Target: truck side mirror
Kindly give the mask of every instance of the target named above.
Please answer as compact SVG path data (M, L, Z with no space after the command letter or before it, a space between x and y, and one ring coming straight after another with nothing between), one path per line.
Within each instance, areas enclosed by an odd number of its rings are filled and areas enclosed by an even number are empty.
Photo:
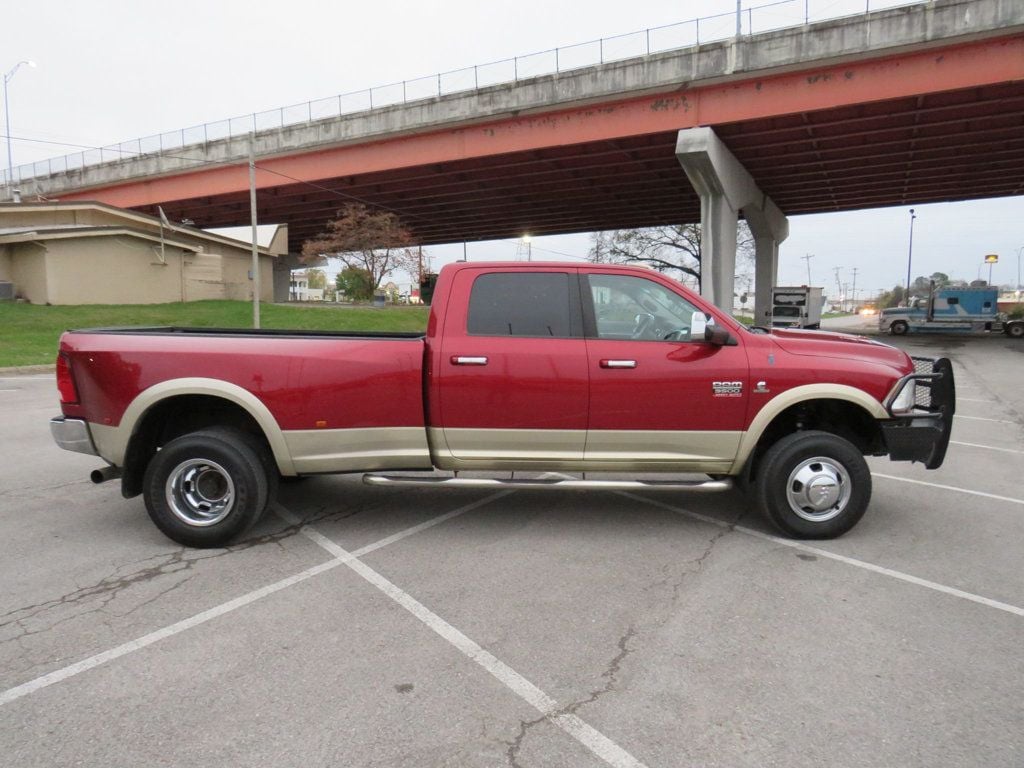
M726 328L710 325L705 328L704 339L715 346L737 346L738 342L729 332Z
M714 319L707 316L702 312L694 312L691 318L690 339L695 340L702 339L716 346L736 346L737 342L725 328L719 327L714 324Z

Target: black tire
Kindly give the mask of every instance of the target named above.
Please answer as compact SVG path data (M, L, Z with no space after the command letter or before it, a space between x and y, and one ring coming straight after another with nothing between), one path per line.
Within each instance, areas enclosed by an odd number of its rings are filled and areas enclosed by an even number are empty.
M907 322L901 320L897 320L892 323L889 330L891 335L900 336L906 335L909 329Z
M276 461L271 450L264 440L250 432L229 428L219 428L219 430L232 434L245 441L258 456L263 467L267 484L267 501L264 508L277 498L281 478Z
M826 539L838 537L850 530L863 516L870 500L872 488L871 475L863 456L852 443L834 434L820 431L804 431L785 436L769 448L758 465L755 486L757 499L772 522L785 534L798 539Z
M257 521L268 503L268 482L266 469L260 455L261 447L256 439L237 430L226 428L211 428L179 437L166 444L151 460L145 472L143 493L148 513L158 528L171 539L185 546L207 548L223 546L242 533Z
M1019 322L1014 322L1007 325L1006 330L1007 335L1013 338L1024 338L1024 321Z

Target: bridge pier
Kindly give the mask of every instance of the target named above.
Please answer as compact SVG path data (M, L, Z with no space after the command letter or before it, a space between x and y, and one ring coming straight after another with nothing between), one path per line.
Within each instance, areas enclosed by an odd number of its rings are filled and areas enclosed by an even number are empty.
M736 228L740 212L748 222L755 239L755 324L771 327L771 291L777 275L778 246L788 235L788 221L783 213L759 188L751 175L709 127L682 129L677 135L676 157L701 200L702 237L701 258L701 294L725 312L732 312L735 278Z

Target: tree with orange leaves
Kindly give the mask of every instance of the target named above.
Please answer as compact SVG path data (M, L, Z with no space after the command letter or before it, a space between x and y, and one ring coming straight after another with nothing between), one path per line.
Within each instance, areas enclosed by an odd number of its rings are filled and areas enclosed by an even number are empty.
M372 210L361 203L348 203L339 211L336 218L327 222L326 231L319 236L306 241L303 246L303 255L308 258L321 256L336 257L349 269L362 270L369 274L374 289L378 288L383 279L398 269L402 269L410 273L414 279L418 279L418 256L412 247L413 241L411 234L394 213L380 210Z

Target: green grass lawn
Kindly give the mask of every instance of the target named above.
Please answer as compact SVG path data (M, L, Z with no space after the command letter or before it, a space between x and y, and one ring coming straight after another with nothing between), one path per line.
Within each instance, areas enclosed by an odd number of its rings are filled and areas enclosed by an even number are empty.
M150 325L204 327L247 328L252 326L252 303L238 301L203 301L152 305L115 305L41 306L0 301L0 367L53 363L60 335L64 330L101 327ZM326 305L320 306L295 306L263 304L261 308L261 327L274 329L360 331L425 331L429 311L428 307L395 307L381 308Z

